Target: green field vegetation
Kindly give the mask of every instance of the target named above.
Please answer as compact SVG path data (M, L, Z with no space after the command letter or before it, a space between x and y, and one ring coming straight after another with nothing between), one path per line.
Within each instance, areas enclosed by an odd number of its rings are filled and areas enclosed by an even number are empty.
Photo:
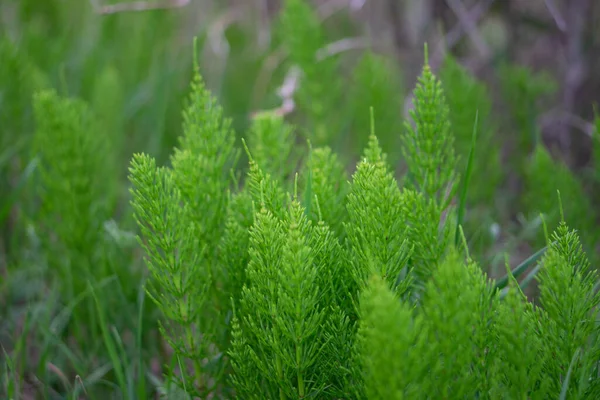
M596 118L595 156L585 173L575 173L544 146L535 123L540 101L557 87L549 76L519 65L499 64L495 72L503 90L493 98L490 88L449 55L434 71L425 44L417 83L405 89L402 71L388 56L367 48L345 61L343 54L322 56L321 49L336 38L304 0L286 0L274 19L272 43L250 51L249 27L233 26L224 32L230 47L226 64L202 57L212 38L208 27L185 28L186 11L123 13L98 17L86 2L28 1L0 8L22 22L0 27L0 398L5 399L192 399L412 399L417 398L600 399L600 357L598 247L600 231L595 204L600 166L600 117ZM287 55L265 83L263 67L279 48ZM277 95L293 68L301 72L291 96ZM497 112L495 101L505 102L508 115ZM510 190L509 179L520 181L520 190ZM280 107L293 98L292 113ZM413 104L407 116L402 111L409 98Z

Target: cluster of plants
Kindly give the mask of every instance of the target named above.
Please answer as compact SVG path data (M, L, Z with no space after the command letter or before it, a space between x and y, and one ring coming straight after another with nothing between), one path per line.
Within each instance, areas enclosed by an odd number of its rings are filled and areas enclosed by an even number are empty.
M408 173L397 181L372 127L368 144L350 178L330 148L309 146L296 172L288 165L295 143L291 128L275 113L257 116L244 144L250 162L244 179L230 172L239 155L228 120L197 74L184 120L184 133L168 167L160 167L149 155L135 154L130 169L134 207L150 272L149 293L166 317L160 329L176 357L172 376L183 390L203 398L213 392L246 398L550 398L594 398L599 395L596 273L591 267L577 234L562 220L551 235L546 234L547 249L538 262L539 304L528 302L510 268L504 280L490 281L476 260L470 257L461 223L474 155L472 147L464 175L458 171L450 113L443 86L426 62L414 92L414 108L400 140Z
M147 398L157 391L167 398L320 399L487 398L596 398L600 396L596 248L600 232L587 183L597 181L597 165L586 181L577 177L543 145L536 124L540 98L554 89L548 76L505 63L497 71L511 119L497 119L489 89L449 55L437 72L431 68L426 47L423 67L412 92L409 116L402 116L404 96L388 58L367 50L349 76L343 75L337 55L314 59L327 42L326 32L313 9L303 0L287 0L279 16L276 41L288 50L286 65L301 70L293 114L286 117L276 110L257 112L241 130L218 98L208 89L194 52L190 92L183 106L181 133L173 149L152 131L150 148L132 151L121 133L126 125L123 81L134 86L136 81L107 66L90 94L69 95L55 87L43 72L42 61L29 59L10 41L0 39L0 136L2 255L0 297L2 308L2 397L24 399L29 389L46 398ZM522 242L529 245L524 262L515 262L507 256ZM501 153L500 131L513 131L508 157ZM521 181L522 190L504 194L509 179ZM516 227L505 225L518 209L522 220ZM167 99L160 98L161 107L142 112L165 113ZM534 282L538 287L535 296L524 295Z

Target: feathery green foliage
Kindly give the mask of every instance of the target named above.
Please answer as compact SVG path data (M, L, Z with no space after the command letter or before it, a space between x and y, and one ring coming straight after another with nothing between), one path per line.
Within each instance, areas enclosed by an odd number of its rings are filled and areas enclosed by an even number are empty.
M181 379L191 393L200 393L204 390L201 361L208 353L208 347L216 332L210 330L212 323L202 324L202 317L206 316L205 307L211 282L209 266L205 264L206 245L200 241L199 230L193 220L193 214L188 203L181 204L183 197L175 182L172 171L164 168L157 168L155 160L146 155L134 155L130 172L130 178L134 186L133 193L133 205L142 236L141 242L146 254L146 262L152 277L147 286L148 294L166 317L166 322L161 324L161 332L174 350L177 362L185 365ZM187 373L187 360L191 360L193 373Z
M441 210L445 210L454 195L457 185L457 179L459 175L456 171L457 158L454 149L454 134L449 118L449 109L441 82L432 72L428 62L426 53L425 64L413 93L413 99L414 107L410 112L413 124L405 123L406 132L402 137L403 152L407 166L407 184L422 193L429 199L434 200Z
M538 314L532 304L528 302L513 276L509 275L508 290L503 302L496 302L497 315L492 326L493 333L492 337L497 343L491 355L489 377L493 379L493 384L490 398L502 397L515 398L520 398L524 396L532 396L532 398L543 398L548 395L548 379L543 379L543 367L544 357L548 357L544 350L543 338L538 336Z
M597 307L600 302L600 296L595 289L595 285L598 280L597 273L591 269L588 259L583 250L577 233L569 228L562 220L552 238L555 242L550 247L543 260L544 266L539 275L540 291L540 305L546 313L548 321L545 321L544 342L552 351L552 356L545 364L545 372L552 381L552 390L555 394L562 388L558 385L564 382L566 370L573 368L567 391L568 396L584 398L590 385L589 379L594 372L596 362L594 348L598 340L589 341L598 336L597 317Z
M253 158L256 162L264 171L272 176L276 181L283 182L289 181L293 170L293 149L294 143L293 128L285 123L282 117L271 112L265 112L256 116L249 131L248 142L251 153Z
M244 315L239 324L248 347L249 355L258 370L258 379L251 381L242 375L235 384L242 397L257 396L273 398L303 398L312 393L323 391L325 381L322 376L327 372L314 367L324 344L324 332L320 328L326 316L324 309L319 306L321 265L315 265L315 254L309 243L310 225L297 199L291 205L285 222L278 220L264 208L256 216L256 222L251 232L250 260L248 264L248 284L243 290L240 310ZM247 355L237 353L235 346L231 356L238 366Z
M408 399L417 397L424 393L421 383L427 374L426 365L423 361L423 353L427 348L426 338L421 333L424 328L425 321L421 315L416 314L414 309L408 304L400 300L390 289L388 284L379 275L374 275L370 278L366 288L361 295L361 321L358 335L359 339L358 346L362 367L365 385L365 398L372 399Z
M196 65L188 106L184 111L183 134L172 158L172 169L157 168L154 159L141 155L134 157L130 173L134 195L133 204L137 221L146 244L144 248L149 256L148 263L154 278L149 287L149 294L167 318L167 324L161 326L161 331L175 351L178 366L184 362L184 368L179 367L181 384L196 393L204 393L213 389L214 383L206 382L205 369L211 369L200 362L207 357L221 365L220 347L225 346L227 317L230 308L226 303L229 299L220 292L222 286L232 285L221 269L223 257L217 252L221 246L236 245L223 239L226 230L235 229L234 223L240 223L228 210L228 190L231 185L228 176L237 159L238 150L233 147L234 136L228 119L223 117L223 111L204 85ZM230 233L226 240L241 240ZM193 363L188 373L187 359ZM218 378L220 366L213 372Z
M191 207L192 219L209 248L214 248L221 235L214 235L222 229L227 203L226 191L230 184L228 177L237 160L239 150L234 147L235 136L231 126L231 120L225 117L221 106L206 88L196 65L187 106L183 114L183 134L179 140L179 144L171 157L173 177L184 199Z
M407 239L407 232L408 228L403 212L403 198L397 182L389 170L386 163L386 155L382 152L376 137L371 135L368 147L365 151L364 159L359 164L353 178L351 190L348 196L348 222L346 226L347 235L352 248L355 279L363 285L367 283L369 276L376 271L387 281L390 286L396 285L401 273L404 277L408 276L408 258L410 254L410 245ZM406 290L408 281L404 282L399 290Z
M346 200L350 188L347 175L343 165L339 160L337 155L328 147L310 149L305 169L302 176L302 191L307 199L307 208L310 204L310 211L309 215L312 221L316 222L322 220L339 236L343 238L344 232L342 224L347 215Z
M454 230L448 214L449 197L440 195L442 187L453 189L458 172L447 170L457 164L451 146L450 123L440 83L425 65L421 83L415 91L415 129L409 129L403 138L408 155L407 166L414 179L402 188L392 174L372 126L369 143L346 191L335 182L344 174L327 147L310 151L304 174L305 207L298 196L298 177L294 178L293 195L287 189L288 173L281 175L276 155L290 148L287 137L275 138L272 121L254 124L251 133L253 152L247 148L250 167L243 186L229 198L219 250L219 267L223 270L233 309L227 353L231 359L229 380L239 398L339 398L410 398L421 395L463 398L530 395L538 398L563 391L562 380L549 375L554 367L563 372L580 346L595 335L595 329L580 327L580 341L562 350L562 342L550 342L548 335L560 328L571 331L597 304L596 297L584 296L579 313L559 314L565 300L552 304L549 293L568 293L564 290L542 289L542 304L536 308L522 298L515 279L509 276L508 294L502 297L474 259L463 259L451 240ZM565 276L578 261L573 258L572 243L578 239L559 228L553 242L560 244L541 260L548 272L540 276L542 288L556 288L567 283ZM170 182L171 206L181 214L182 229L194 229L194 219L184 214L192 202L181 197L175 184ZM591 362L580 368L571 364L571 384L580 386L581 376L591 377ZM420 166L445 179L443 187L421 172ZM342 222L346 236L336 235L327 221ZM577 294L590 293L594 281L586 275L585 284ZM191 231L181 237L182 243L204 237ZM202 339L210 338L211 321L204 321ZM205 296L196 303L208 306ZM180 316L171 316L174 322L182 323ZM514 357L515 351L522 352L526 357ZM221 295L209 301L224 301ZM305 205L315 208L308 214ZM155 188L149 183L137 186ZM220 188L224 196L230 189ZM165 183L170 175L164 170ZM321 197L326 211L322 212Z
M345 73L327 47L327 33L315 9L302 0L286 0L280 16L280 38L292 64L302 70L293 117L278 112L248 110L250 74L237 64L241 60L254 71L266 54L238 54L244 26L223 29L231 51L222 83L203 76L196 52L182 115L175 118L189 59L166 41L150 46L157 37L174 32L177 13L125 13L99 18L87 10L68 31L63 25L85 6L67 9L50 0L42 13L26 0L17 11L33 23L19 50L9 39L0 39L0 81L8 84L0 88L1 143L11 144L0 160L3 187L17 188L35 176L35 197L20 199L22 192L10 193L5 234L16 233L6 274L0 257L0 287L3 390L17 397L30 376L42 383L40 397L75 398L86 392L90 398L146 398L160 394L170 398L278 399L525 398L599 398L598 276L594 270L595 214L579 180L535 141L538 98L551 86L516 66L501 71L519 134L531 134L517 154L527 186L522 204L529 215L543 212L554 234L538 246L548 245L497 282L487 277L488 255L471 248L474 227L483 224L479 207L502 219L489 203L505 195L499 161L501 143L495 143L491 93L452 58L447 58L437 78L426 60L413 93L411 115L400 130L403 93L394 71L372 50L365 52L350 77L348 96L341 96ZM126 186L118 180L128 171L132 210L121 203ZM522 292L535 275L540 296L530 301ZM23 163L31 122L36 122L32 156ZM559 222L554 192L559 188L567 206ZM25 325L17 307L5 308L7 302L17 303L28 299ZM488 249L492 259L503 257L500 240ZM98 38L89 51L78 50L91 36ZM31 94L46 84L61 87L60 97L54 89ZM31 279L38 285L19 292L16 286ZM473 179L461 177L467 163L472 163ZM474 157L470 158L472 133L478 133ZM129 34L113 48L108 45L125 31ZM247 165L236 164L243 149L248 156ZM460 207L457 213L455 193L461 183ZM5 341L6 332L18 332L18 339ZM126 231L130 215L138 231ZM127 171L120 157L130 157L135 148ZM26 135L22 142L13 141L14 132ZM295 140L299 132L306 132L309 140ZM139 252L130 242L138 233ZM511 242L510 232L502 231L503 241ZM360 157L355 166L341 161ZM60 377L80 376L74 383ZM221 87L216 96L207 87ZM50 277L54 285L39 285ZM57 37L49 44L39 38ZM399 163L406 174L395 173Z
M95 282L110 275L105 253L100 246L105 240L103 223L109 219L113 211L115 191L114 163L112 157L114 153L107 138L100 134L98 123L88 106L81 100L60 97L55 91L47 90L36 94L34 98L34 110L36 122L34 141L35 156L39 158L40 185L36 185L36 191L39 196L39 209L35 218L42 223L39 228L48 252L48 265L64 285L65 301L69 301L87 289L87 281Z

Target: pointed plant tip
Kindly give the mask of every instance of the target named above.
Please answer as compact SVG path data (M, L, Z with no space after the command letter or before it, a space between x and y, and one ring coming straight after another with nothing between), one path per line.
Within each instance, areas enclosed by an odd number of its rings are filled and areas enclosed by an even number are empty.
M254 161L252 157L251 153L244 138L241 138L242 144L243 147L248 157L250 162L252 162Z
M425 66L428 66L429 64L428 44L426 41L424 44L424 62Z
M371 135L375 135L375 129L374 112L374 107L372 106L370 106L370 127Z
M562 201L561 197L560 190L557 189L557 194L559 205L559 209L562 223L565 223L564 212Z
M193 38L193 64L194 70L197 70L199 68L198 61L198 37L195 35Z
M307 145L309 154L309 158L312 153L313 151L312 141L311 143L310 139L311 138L307 139Z
M297 200L298 198L298 179L299 175L297 171L294 176L294 200Z

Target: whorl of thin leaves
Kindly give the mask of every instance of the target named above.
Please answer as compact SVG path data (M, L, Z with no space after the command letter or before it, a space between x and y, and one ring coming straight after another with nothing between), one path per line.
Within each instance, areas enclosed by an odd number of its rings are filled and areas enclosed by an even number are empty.
M515 278L510 275L508 290L504 300L497 304L497 315L492 326L493 330L492 340L495 340L496 345L491 346L488 357L489 374L487 378L490 382L490 394L491 398L506 396L508 393L510 398L543 398L548 395L548 379L543 379L544 357L548 356L545 351L543 338L538 335L538 315L521 290Z
M245 183L249 194L256 207L261 207L268 210L279 218L283 218L286 201L286 194L282 186L282 182L274 180L271 175L264 171L250 155L249 169Z
M309 215L312 221L316 222L320 220L324 221L336 235L340 236L343 234L342 223L345 219L347 215L346 205L346 197L349 191L349 187L347 175L343 165L335 153L333 153L329 147L323 147L310 150L306 167L303 174L303 190L308 204L310 204L310 211Z
M244 399L259 400L263 399L264 393L263 389L265 381L263 377L263 371L256 367L256 360L257 356L255 352L249 345L249 333L244 331L241 326L240 316L236 312L232 318L231 333L231 346L229 352L233 373L230 377L231 384L235 389L237 396Z
M449 204L456 189L458 175L456 171L457 161L454 150L454 138L450 123L448 106L441 81L435 76L426 60L424 67L413 92L413 101L414 107L409 111L413 124L405 123L405 132L402 136L403 152L407 166L408 184L428 197L434 199L441 209L445 209Z
M222 276L221 281L225 283L222 292L225 304L229 301L229 297L233 297L236 302L239 298L243 285L246 281L246 266L248 262L248 250L250 242L249 230L254 220L253 213L252 200L247 190L244 190L233 195L228 204L227 214L223 236L219 246L220 268L219 272Z
M204 239L214 245L220 239L227 206L227 190L230 184L229 177L240 151L235 147L235 135L229 118L224 117L224 113L216 98L206 88L196 64L191 89L186 108L183 113L183 134L179 139L179 147L175 149L171 158L173 169L173 178L179 188L183 199L190 205L191 215Z
M196 224L192 221L190 206L184 202L170 170L157 167L154 159L146 155L135 154L132 161L129 178L133 185L132 191L134 215L141 232L140 242L145 252L145 262L151 274L147 289L148 294L166 317L166 323L161 325L161 331L174 349L178 357L184 358L183 362L192 361L195 372L186 378L200 385L200 362L206 355L206 346L211 333L207 325L199 326L210 283L210 271L205 268L203 243L200 243ZM200 331L204 337L204 342L201 338Z
M264 171L272 176L274 180L281 182L289 181L294 167L291 159L294 142L293 128L285 122L281 116L274 113L261 113L255 117L250 128L248 138L248 145L254 160Z
M447 224L443 219L443 214L434 200L428 198L420 192L410 189L402 190L400 206L406 227L406 234L412 249L408 263L416 279L415 283L420 285L428 280L441 259L443 258L450 246L453 232L452 225Z
M599 334L596 321L600 297L594 287L598 279L597 273L592 268L583 250L577 234L562 221L552 237L553 242L541 261L544 266L538 275L540 295L540 305L554 323L552 331L547 332L546 343L552 346L553 359L548 363L546 373L553 377L556 384L564 378L564 372L568 369L577 353L581 352L580 359L575 363L569 386L569 393L573 395L578 392L578 384L584 384L590 378L589 371L581 371L585 358L590 356L590 339ZM560 389L555 386L555 391Z
M325 308L335 306L340 306L345 310L350 310L354 299L354 295L358 292L351 265L352 264L348 250L340 241L327 225L322 220L315 224L311 237L310 245L313 250L315 263L318 267L327 284L321 287L322 293L320 302L321 306Z
M251 232L250 259L247 270L248 284L243 288L240 309L244 314L240 319L240 325L235 333L238 343L243 340L247 343L247 351L235 346L231 353L235 367L245 358L252 358L260 376L252 382L240 376L235 381L241 390L252 391L267 397L302 398L322 391L327 381L324 377L327 372L318 368L319 355L323 350L325 332L321 329L326 317L324 309L320 307L322 271L319 264L315 262L315 251L310 247L311 227L300 204L294 199L283 221L279 221L265 208L257 213Z
M361 295L360 302L360 325L358 333L357 351L360 356L361 369L364 386L364 395L360 397L375 400L407 399L416 398L425 393L422 384L427 375L422 352L429 346L422 334L424 319L416 313L411 306L399 300L396 294L392 292L383 278L378 275L373 275Z
M255 221L250 230L249 262L246 269L247 283L243 287L239 307L232 333L234 340L230 353L235 374L235 387L242 396L248 395L252 397L260 395L275 398L279 396L278 383L285 379L279 357L273 353L272 344L276 338L272 332L276 323L276 312L278 271L281 266L280 256L284 243L284 227L264 206L254 216ZM249 374L245 372L251 359L253 373Z
M368 147L365 151L364 159L358 164L357 169L352 179L351 190L348 196L347 204L349 219L345 226L352 249L355 278L361 285L365 285L372 272L380 273L391 285L396 285L402 274L407 277L407 261L410 254L410 247L407 234L408 228L402 206L402 196L397 182L387 167L385 154L381 150L376 137L371 135ZM404 282L401 290L405 290L407 282L403 280Z
M488 326L492 293L492 287L477 264L471 261L463 262L456 251L451 251L440 263L427 283L423 294L421 311L426 320L426 336L430 345L423 357L422 366L429 365L431 375L438 378L429 382L430 388L423 388L435 398L474 398L482 378L480 363L487 348L493 344ZM477 369L473 372L474 360L478 360ZM457 380L458 375L462 378Z
M39 196L40 206L36 220L40 222L38 227L49 252L48 262L65 285L63 289L67 302L87 288L87 282L105 278L109 273L106 261L107 252L101 251L104 238L103 224L111 215L114 198L115 181L110 174L113 153L105 137L100 134L96 119L86 103L79 100L60 97L53 89L36 93L33 99L36 128L33 140L33 148L38 159L40 184L34 187Z
M282 258L282 267L279 271L279 288L277 311L279 318L278 329L282 335L284 353L281 360L287 365L296 386L294 392L287 394L294 397L302 398L313 395L322 390L327 382L322 380L323 371L315 370L314 366L322 349L323 343L323 332L322 327L326 317L325 310L320 304L323 266L315 262L315 251L309 246L310 225L299 203L296 201L291 204L287 225L287 241L283 249Z
M38 92L34 97L34 111L37 125L34 140L34 146L40 161L40 170L42 182L41 193L41 203L44 210L53 217L61 220L60 224L53 225L62 240L70 247L93 247L99 233L101 225L108 217L110 210L110 200L106 195L112 192L111 182L105 174L105 165L111 161L108 144L99 133L97 122L88 106L80 100L60 97L54 90Z
M152 158L140 154L133 157L130 173L134 209L150 274L148 292L167 317L160 330L174 349L179 371L175 375L180 387L193 386L188 392L203 397L214 393L222 373L228 373L234 397L246 399L297 398L341 399L466 398L523 398L542 399L564 395L577 398L593 398L600 390L597 361L600 350L596 314L600 298L593 289L597 280L574 232L560 225L540 266L540 308L527 302L511 274L509 287L498 293L465 247L466 259L455 245L451 203L457 180L449 111L442 86L426 64L414 93L413 123L402 138L408 171L407 186L400 188L374 132L349 183L336 156L326 147L311 148L301 172L292 179L291 164L285 164L292 151L291 129L277 116L262 113L254 122L249 135L249 168L242 186L228 175L234 159L233 135L215 100L196 81L180 145L173 158L173 169L158 168ZM460 71L450 69L448 88L456 88L459 81L468 85L467 95L453 97L453 107L467 107L486 95ZM288 29L306 29L307 7L299 0L289 0L285 6ZM472 109L455 118L461 130L466 128ZM318 39L320 34L306 30L299 33Z

